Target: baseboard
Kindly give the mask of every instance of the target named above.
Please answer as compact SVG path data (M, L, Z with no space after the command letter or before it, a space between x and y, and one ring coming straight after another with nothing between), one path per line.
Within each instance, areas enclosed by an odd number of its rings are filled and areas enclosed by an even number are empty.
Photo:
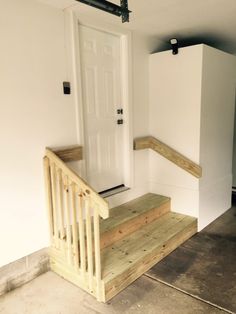
M48 250L49 249L45 248L20 259L11 263L0 268L0 296L8 292L17 288L46 272L50 270L49 261L49 257Z

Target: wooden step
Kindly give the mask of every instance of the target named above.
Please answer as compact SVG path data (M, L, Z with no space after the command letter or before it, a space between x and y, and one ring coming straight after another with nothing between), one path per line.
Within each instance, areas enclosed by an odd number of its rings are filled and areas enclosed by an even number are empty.
M110 210L110 214L109 218L105 220L101 220L100 228L101 236L101 248L107 247L111 245L117 241L134 232L143 226L148 224L154 221L163 215L170 211L170 198L152 193L148 193L138 198Z
M109 300L135 280L159 261L175 249L181 244L197 232L197 219L192 217L170 212L169 212L158 219L118 241L112 245L102 250L102 278L104 283L105 291L104 302Z

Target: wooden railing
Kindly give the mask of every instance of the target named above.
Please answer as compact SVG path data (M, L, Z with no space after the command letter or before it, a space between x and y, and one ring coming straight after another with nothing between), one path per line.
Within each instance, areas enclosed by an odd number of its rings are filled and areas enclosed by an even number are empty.
M53 250L68 267L68 271L72 270L77 272L80 279L80 284L100 299L101 299L102 288L100 246L100 216L104 219L108 218L109 214L108 203L102 198L84 181L74 172L50 149L46 149L46 155L44 158L45 180L47 195L51 243Z
M134 149L137 150L149 148L152 149L167 159L183 169L194 176L198 178L202 177L202 170L201 166L200 166L170 147L157 139L151 136L147 136L149 137L138 138L134 140Z

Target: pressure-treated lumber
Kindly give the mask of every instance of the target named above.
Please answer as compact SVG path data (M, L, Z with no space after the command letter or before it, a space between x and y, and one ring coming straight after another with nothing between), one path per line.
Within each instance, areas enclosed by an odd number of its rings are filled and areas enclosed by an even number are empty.
M82 199L83 198L79 197L78 204L78 215L79 235L79 239L80 257L80 264L83 275L84 274L86 270L86 262L85 243L85 235L83 213L82 203Z
M58 204L59 208L60 222L60 238L62 241L65 237L65 233L64 224L65 226L64 219L64 203L63 199L64 189L63 191L64 185L62 179L62 173L61 169L59 169L58 174L58 193Z
M50 170L51 177L52 195L53 216L53 230L54 230L53 234L56 247L58 248L59 244L59 242L58 221L57 205L57 201L56 182L56 168L55 164L50 162L50 166L51 172Z
M157 219L170 211L170 204L171 202L169 197L167 197L151 193L147 193L147 194L121 205L114 208L110 209L110 216L108 220L100 219L100 248L102 249L106 247L111 245L117 241L123 238ZM79 230L82 229L79 225L79 223L77 223ZM70 227L73 229L73 226ZM83 245L82 243L79 245Z
M101 217L105 219L109 217L109 207L108 202L104 199L90 186L81 178L71 169L50 149L46 147L46 156L52 161L57 164L58 168L60 168L64 174L68 176L74 183L81 187L93 200L97 202L98 205L100 205L99 209L99 213Z
M152 223L140 229L134 233L110 246L102 251L102 276L105 286L105 303L135 280L159 261L185 241L197 232L197 219L192 217L170 212L161 217Z
M62 258L61 257L54 248L50 248L50 266L51 270L55 272L64 278L86 291L92 295L96 297L97 295L98 288L95 277L93 277L93 284L92 282L93 289L90 289L89 285L89 281L88 274L87 272L82 273L81 271L77 271L71 266ZM100 301L104 300L104 298Z
M92 286L93 280L93 249L92 234L91 215L90 211L89 202L88 200L85 200L85 204L86 222L86 239L87 249L88 273L89 285L89 289L92 290L93 284Z
M100 237L100 217L106 219L109 215L109 210L108 203L74 172L50 149L46 149L46 155L44 159L45 179L49 213L50 233L51 239L50 258L51 268L64 277L77 284L90 293L96 296L98 300L104 300L104 285L101 276Z
M102 283L101 276L101 256L100 251L101 253L100 242L100 233L99 214L97 208L95 207L93 219L94 225L94 242L95 262L95 271L97 287L97 299L100 300L102 299L103 292L101 288Z
M65 190L65 210L66 228L66 238L67 256L68 264L71 265L72 265L72 259L73 261L72 254L72 240L71 242L72 237L71 218L70 204L69 193L69 188L67 188ZM68 178L69 177L65 176L64 183L65 186L68 187L69 183Z
M52 245L53 239L54 230L53 226L54 222L53 221L53 212L52 195L52 191L50 175L50 166L49 159L45 156L43 160L44 164L44 173L45 185L46 199L46 203L48 215L49 228L50 234L50 241Z
M151 193L148 193L140 197L131 201L114 208L110 209L110 218L106 220L101 220L101 241L101 248L104 248L108 246L130 234L134 232L140 228L152 222L160 217L170 211L170 198L155 194Z
M78 161L83 159L83 150L82 146L74 145L75 146L70 146L58 148L53 148L51 149L61 160L65 162Z
M134 140L134 149L137 150L145 149L150 148L178 166L194 176L198 178L202 177L202 170L201 166L200 166L167 145L155 138L151 136L147 136L149 137L138 138Z
M113 245L106 248L101 251L101 263L98 263L102 272L100 278L100 268L97 276L97 270L92 277L91 273L78 271L71 265L69 265L67 259L55 248L50 248L50 255L51 269L66 279L80 287L96 297L100 301L107 302L153 266L171 252L197 232L197 219L192 217L170 212L169 212L156 220L113 244ZM95 255L99 252L95 248Z
M71 194L71 198L72 216L72 230L73 238L73 250L74 264L77 269L79 268L79 249L78 244L79 240L78 235L77 216L76 197L75 190L75 186L76 185L72 184Z
M196 232L196 219L178 214L170 213L170 198L150 193L130 202L109 210L108 203L74 172L51 150L47 148L44 160L46 191L49 211L50 234L51 238L50 259L51 269L96 297L98 301L106 302L136 279L163 257ZM110 215L110 220L103 220Z

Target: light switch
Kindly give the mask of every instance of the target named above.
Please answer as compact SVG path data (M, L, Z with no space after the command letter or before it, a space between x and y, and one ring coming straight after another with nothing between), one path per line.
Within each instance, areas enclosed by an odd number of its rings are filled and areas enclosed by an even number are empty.
M71 94L71 91L70 82L63 82L63 88L64 94L67 94L65 95Z

